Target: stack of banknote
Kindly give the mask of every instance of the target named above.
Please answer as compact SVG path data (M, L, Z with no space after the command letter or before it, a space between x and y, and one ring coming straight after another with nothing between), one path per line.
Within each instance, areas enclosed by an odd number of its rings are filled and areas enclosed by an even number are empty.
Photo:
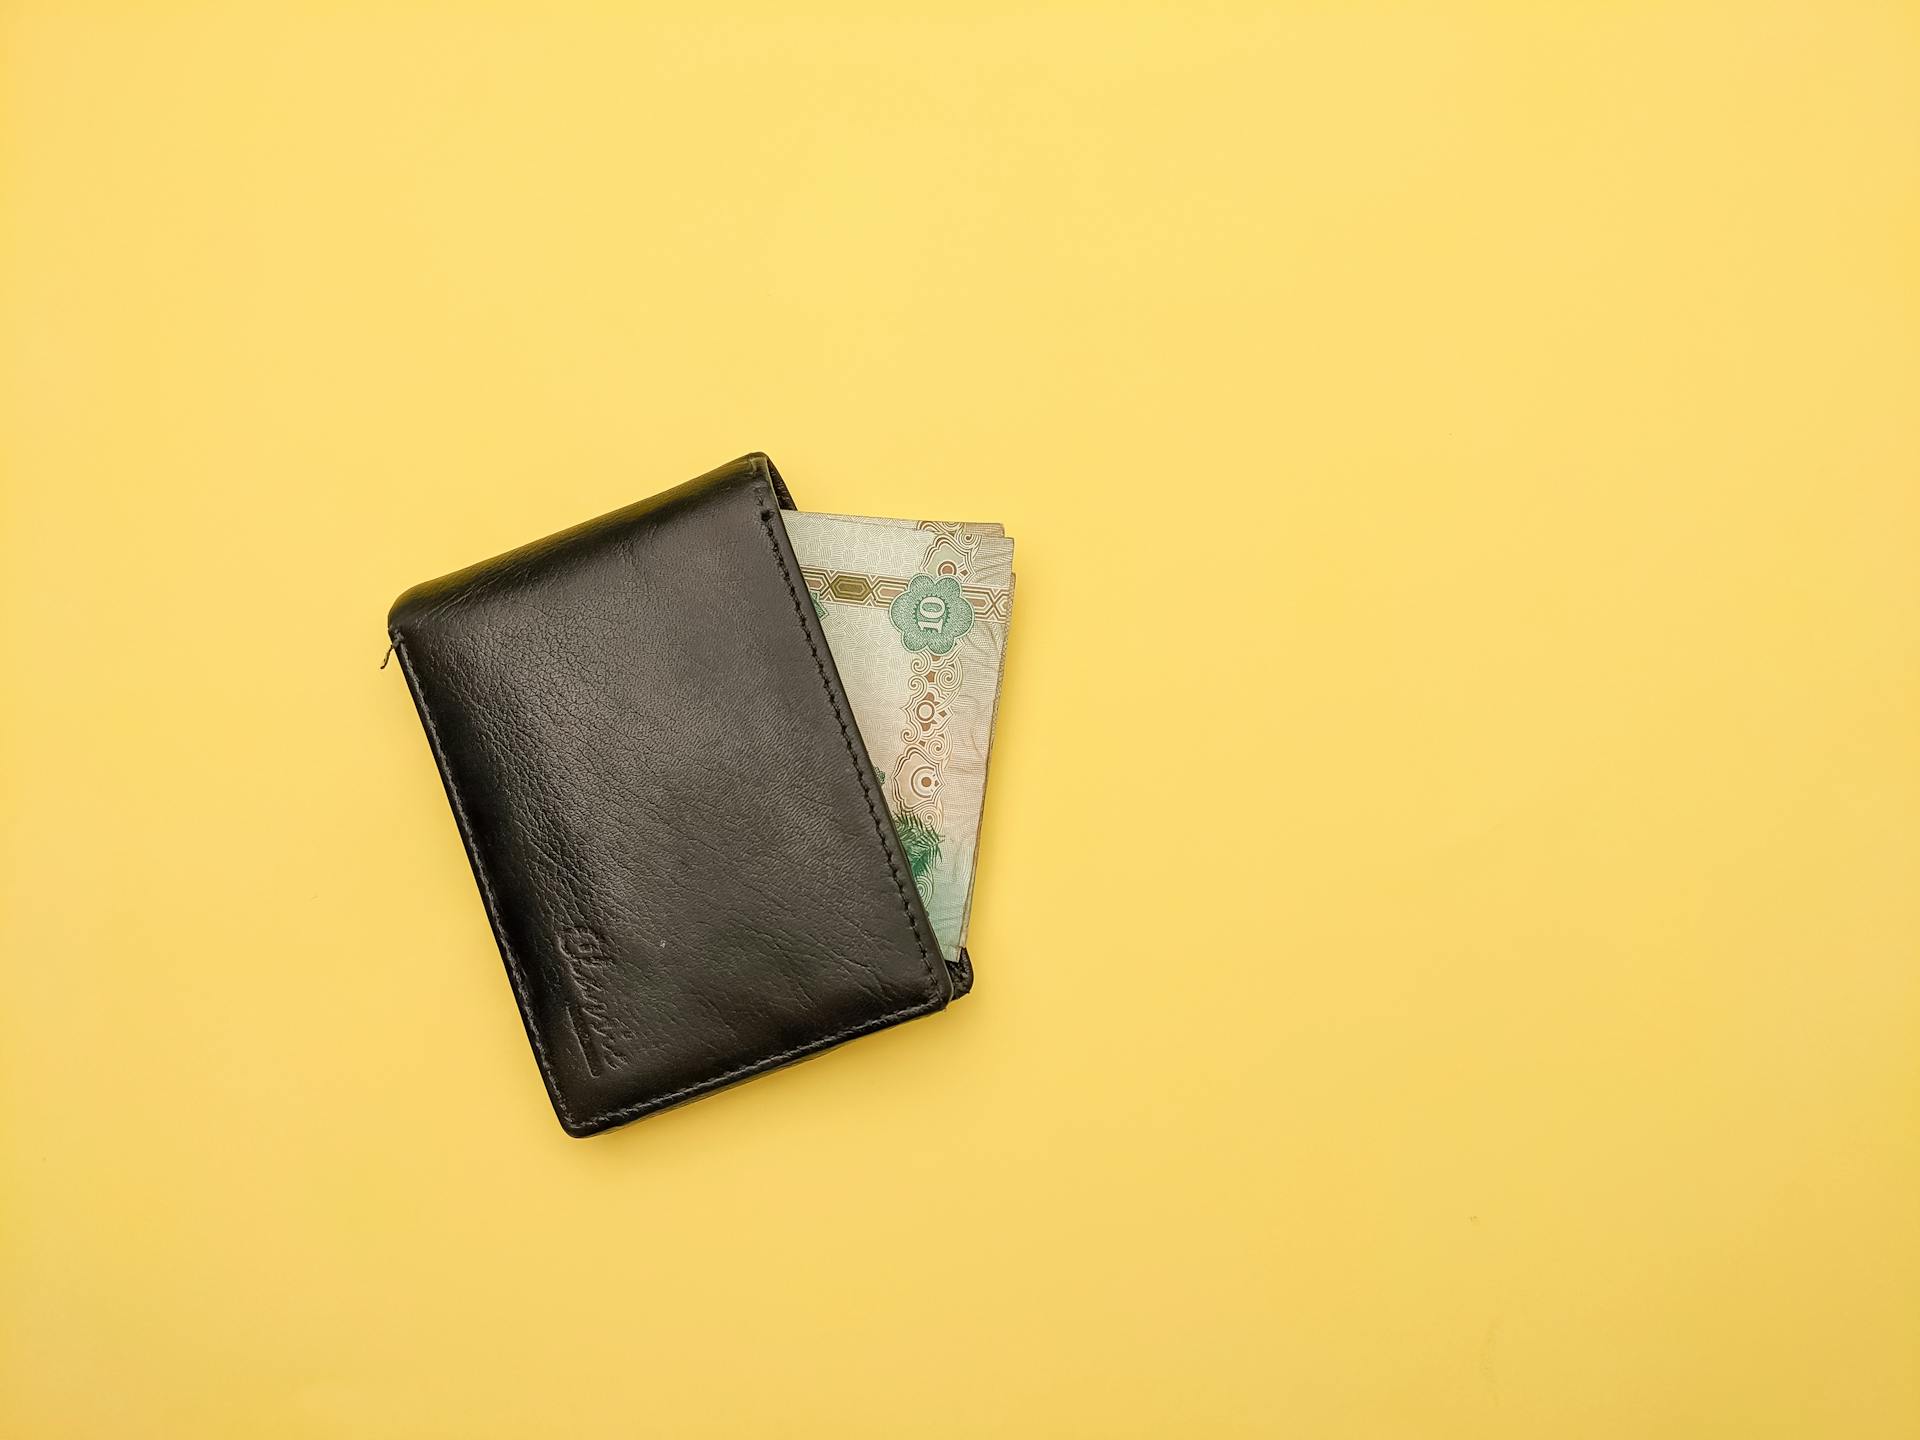
M1013 588L1013 541L995 524L898 520L786 512L786 527L927 913L944 954L953 960L965 941Z

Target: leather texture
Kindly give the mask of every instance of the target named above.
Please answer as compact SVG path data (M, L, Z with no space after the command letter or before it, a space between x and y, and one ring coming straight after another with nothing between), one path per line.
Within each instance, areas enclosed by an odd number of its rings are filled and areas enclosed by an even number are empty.
M940 955L779 515L793 503L770 460L755 453L650 499L406 592L391 609L389 632L428 736L545 1084L563 1128L575 1136L595 1133L942 1006L972 983L964 951L949 966Z

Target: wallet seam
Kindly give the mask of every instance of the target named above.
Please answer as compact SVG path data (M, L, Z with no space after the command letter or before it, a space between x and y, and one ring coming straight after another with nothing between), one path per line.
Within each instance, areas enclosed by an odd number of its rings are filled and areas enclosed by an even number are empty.
M826 696L832 709L865 799L866 805L904 913L925 968L930 999L938 1001L940 985L926 941L913 910L882 826L882 822L846 716L806 621L793 577L772 527L772 511L762 507L759 512L760 521L779 565Z
M582 1121L569 1120L574 1127L584 1133L596 1128L607 1128L718 1089L734 1081L780 1067L788 1062L928 1012L938 1005L938 998L907 1006L874 1018L854 1023L830 1034L748 1062L658 1096L652 1096L611 1111L598 1112Z

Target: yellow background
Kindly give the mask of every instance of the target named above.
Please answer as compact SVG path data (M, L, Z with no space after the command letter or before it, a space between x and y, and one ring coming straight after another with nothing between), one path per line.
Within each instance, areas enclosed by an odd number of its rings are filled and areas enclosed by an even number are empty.
M5 596L0 1042L0 1433L12 1436L1910 1436L1920 1429L1920 571L1920 13L1897 5L873 8L10 5L0 21L0 580ZM1021 585L974 921L979 991L952 1011L602 1139L574 1143L553 1122L382 622L403 586L646 494L764 446L812 509L1001 519L1018 538Z

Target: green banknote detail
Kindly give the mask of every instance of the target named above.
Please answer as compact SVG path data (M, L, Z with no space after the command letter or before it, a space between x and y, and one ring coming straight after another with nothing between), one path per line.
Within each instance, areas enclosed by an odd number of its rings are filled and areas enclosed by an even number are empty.
M958 580L952 576L935 577L922 574L913 576L906 589L890 603L889 617L906 650L948 651L967 633L976 619Z
M939 945L951 957L965 940L993 725L1011 600L1013 542L995 526L942 522L894 521L788 512L783 517L864 742L884 788L886 802Z
M929 822L911 811L894 814L893 819L907 856L911 872L917 885L928 875L940 857L941 847L940 837Z

